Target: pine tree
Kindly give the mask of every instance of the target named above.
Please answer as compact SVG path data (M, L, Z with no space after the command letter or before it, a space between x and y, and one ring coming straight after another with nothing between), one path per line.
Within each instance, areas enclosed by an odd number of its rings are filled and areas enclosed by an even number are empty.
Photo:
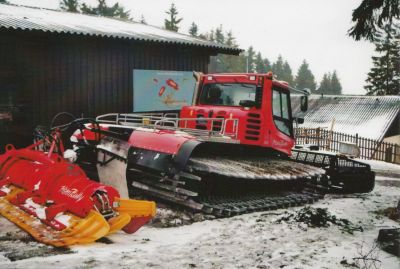
M198 38L205 40L208 40L207 35L208 34L201 34L197 36L199 37Z
M233 31L230 31L226 33L226 40L225 44L228 46L229 46L237 48L238 46L236 42L236 40L232 32Z
M222 54L218 54L217 56L213 56L210 58L209 71L219 73L224 72L222 73L245 72L246 70L246 56L243 54L237 56ZM209 33L197 35L199 37L210 41L217 42L237 49L238 45L232 31L224 33L222 26L217 27L219 28L213 29ZM254 57L255 52L251 47L250 52Z
M67 11L70 12L79 13L79 1L77 0L61 0L59 4L61 10Z
M145 19L144 15L141 15L140 23L143 24L147 25L147 23Z
M275 77L279 80L283 80L285 76L284 73L284 64L283 57L280 55L279 54L277 61L273 63L272 67L272 71Z
M339 95L343 94L342 93L342 87L336 71L337 70L334 70L330 78L330 84L332 92L332 94Z
M272 71L272 67L270 61L266 58L264 58L263 63L264 61L265 71L267 73L269 72Z
M176 8L174 3L172 3L170 9L165 13L170 16L169 17L169 18L164 20L165 28L165 29L173 31L178 32L179 28L178 24L184 19L182 18L177 18L178 14L178 12Z
M246 64L247 64L246 70L250 73L252 73L256 71L255 61L256 53L254 50L255 49L251 46L250 46L247 51L247 60Z
M283 75L281 79L286 82L290 84L288 85L294 85L294 81L292 71L290 66L288 62L286 61L285 60L283 67Z
M216 27L215 34L215 40L217 43L224 44L225 42L225 35L224 37L223 28L221 24L217 29Z
M304 89L306 88L311 90L311 92L315 92L316 86L316 84L314 76L310 70L309 67L308 63L304 59L303 62L301 66L299 67L294 83L295 84L297 89Z
M5 0L0 0L0 3L9 3Z
M368 78L366 79L367 85L364 87L367 91L367 95L400 95L400 31L398 25L392 25L387 24L382 32L376 35L375 44L375 50L378 56L372 56L373 66L368 74Z
M370 41L373 41L375 35L380 28L384 27L385 24L391 24L400 18L400 0L363 0L359 6L353 11L352 16L352 21L356 23L349 31L350 36L357 40L364 38Z
M237 72L244 72L245 70L245 57L241 55L239 56L227 55L223 54L222 56L221 54L221 60L224 64L224 65L225 70L222 71L228 73ZM232 32L233 31L230 31L226 33L225 41L225 45L236 48L238 47L236 40Z
M227 72L227 64L225 60L224 54L219 54L215 57L216 65L216 71L220 73L225 72ZM219 27L215 29L215 42L219 43L220 44L224 44L225 42L225 38L222 25L219 26Z
M265 64L264 60L260 52L258 52L255 59L256 72L259 73L266 73L267 68Z
M332 94L331 79L331 75L330 73L326 73L324 74L319 86L318 91L315 91L311 93L326 94Z
M221 72L220 68L222 67L217 63L219 62L218 55L216 56L211 56L210 59L210 70L213 72ZM212 42L215 42L215 32L213 28L209 33L206 34L206 39Z
M197 37L198 35L198 27L196 23L192 22L191 26L189 30L189 34L194 37Z
M111 16L116 17L122 19L130 20L134 19L130 17L130 13L129 9L127 12L121 5L120 7L118 3L117 3L111 8L114 9L115 9L115 13Z
M215 34L213 29L208 33L206 34L207 40L211 41L212 42L216 41L215 40Z
M130 11L126 11L123 7L118 4L120 3L115 3L114 5L110 6L107 5L106 0L98 0L98 5L94 7L88 6L87 4L83 3L81 7L81 9L82 13L96 15L108 17L114 17L122 19L131 19L129 13L130 15Z
M256 51L254 51L253 47L250 47L246 53L247 54L243 53L238 56L229 55L223 54L219 54L215 56L210 57L209 72L224 73L235 73L246 72L246 61L248 61L248 71L253 72L257 70L256 63ZM216 42L232 47L237 48L238 45L232 31L224 32L221 24L218 28L212 29L208 32L204 34L199 34L198 37L209 41ZM267 62L265 66L269 65L269 61L266 59L263 60Z

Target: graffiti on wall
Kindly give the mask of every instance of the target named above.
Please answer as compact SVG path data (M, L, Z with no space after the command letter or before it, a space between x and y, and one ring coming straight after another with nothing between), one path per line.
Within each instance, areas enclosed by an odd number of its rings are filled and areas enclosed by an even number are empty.
M136 112L161 111L168 110L178 110L183 106L191 104L195 85L195 80L192 72L182 71L171 71L149 70L133 70L133 111Z

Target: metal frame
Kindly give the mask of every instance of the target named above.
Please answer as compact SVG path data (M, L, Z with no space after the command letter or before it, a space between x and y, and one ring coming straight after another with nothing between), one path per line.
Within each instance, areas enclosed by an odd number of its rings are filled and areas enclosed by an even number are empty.
M346 156L333 153L322 152L305 150L299 149L292 149L292 159L303 163L310 164L316 166L323 167L330 167L330 169L345 169L345 168L354 170L357 169L367 171L371 171L370 165L350 158Z
M181 131L203 139L209 141L231 143L238 143L239 119L208 118L179 118L177 113L109 113L96 117L96 121L100 123L112 124L131 127L138 127L147 128L155 130L166 130ZM188 122L193 121L200 121L198 120L204 121L211 125L211 128L207 130L188 128ZM213 128L216 122L221 123L221 130L214 132ZM232 121L233 132L227 132L227 125ZM183 123L184 127L179 127L179 123Z

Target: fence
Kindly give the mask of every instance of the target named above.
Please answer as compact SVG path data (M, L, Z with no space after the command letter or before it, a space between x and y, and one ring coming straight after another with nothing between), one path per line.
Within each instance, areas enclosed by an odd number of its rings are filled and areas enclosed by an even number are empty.
M366 159L379 160L394 163L400 163L400 146L393 143L389 143L371 139L359 137L358 135L351 135L343 133L331 131L320 128L296 128L295 132L296 136L296 145L308 144L317 145L324 150L330 150L338 152L341 145L345 142L353 144L359 148L359 158Z

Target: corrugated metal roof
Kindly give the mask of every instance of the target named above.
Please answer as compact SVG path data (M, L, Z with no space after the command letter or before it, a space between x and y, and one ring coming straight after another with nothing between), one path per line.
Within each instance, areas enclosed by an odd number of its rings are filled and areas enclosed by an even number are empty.
M27 30L36 30L45 32L58 33L78 34L104 37L129 39L141 41L147 41L178 44L211 48L216 49L220 52L230 54L238 54L243 50L231 47L182 34L166 30L156 27L133 22L104 17L65 12L40 8L21 6L6 4L0 4L0 28Z
M356 135L363 137L380 140L384 138L384 136L395 119L400 119L396 117L400 111L400 96L348 96L344 95L336 96L329 96L311 95L309 98L309 110L304 114L305 123L300 127L313 128L330 128L334 118L335 121L333 131ZM292 107L294 114L299 112L300 102L299 96L292 96Z

